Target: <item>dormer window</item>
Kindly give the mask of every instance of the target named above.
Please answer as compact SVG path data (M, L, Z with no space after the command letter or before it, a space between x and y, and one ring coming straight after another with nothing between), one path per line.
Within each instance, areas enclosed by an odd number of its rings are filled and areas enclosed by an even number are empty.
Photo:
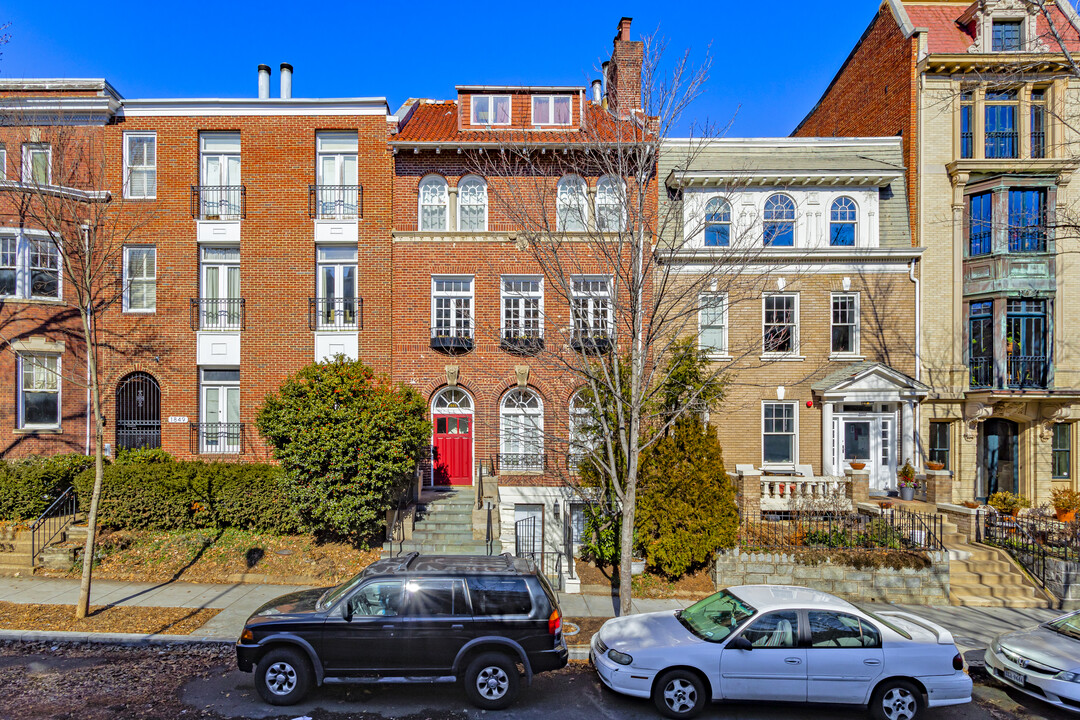
M532 125L571 125L571 96L532 96Z
M509 125L511 121L511 101L509 95L473 95L471 99L472 119L472 125Z
M992 33L991 48L992 52L1013 52L1022 50L1022 20L993 20L992 25Z

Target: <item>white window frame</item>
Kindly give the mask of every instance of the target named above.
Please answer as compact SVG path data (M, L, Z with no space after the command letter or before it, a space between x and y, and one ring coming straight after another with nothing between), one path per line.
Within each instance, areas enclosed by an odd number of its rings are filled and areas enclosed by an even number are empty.
M7 152L5 144L0 144L0 179L7 179Z
M761 324L763 337L762 350L762 357L773 359L800 359L801 336L800 327L800 294L796 292L772 292L763 294ZM766 323L767 299L775 297L789 297L794 298L794 311L792 349L788 351L767 350Z
M699 350L706 352L710 359L729 359L728 350L728 295L724 292L711 291L699 293L698 326L698 344ZM704 318L706 300L711 300L720 304L720 308L722 335L721 348L703 342ZM716 324L707 327L717 328Z
M835 292L830 295L829 315L830 319L830 359L837 358L850 358L860 356L861 321L860 292ZM832 345L832 329L837 326L835 319L835 311L834 304L836 300L842 298L854 298L854 316L852 351L839 351L834 349Z
M51 145L47 143L25 143L22 147L22 170L21 177L23 183L33 183L32 170L31 154L36 151L45 150L47 157L47 161L46 165L47 171L46 186L52 186L52 158Z
M447 231L449 227L449 186L446 178L438 174L428 174L421 179L418 185L417 226L417 231L426 232ZM424 215L423 211L426 206L436 207L441 204L443 211L443 218L442 227L424 227ZM424 202L424 187L434 185L440 185L442 192L442 202L438 204Z
M475 285L474 275L431 275L431 305L430 326L433 332L436 328L452 330L457 333L448 337L463 337L472 338L474 333ZM449 312L450 325L445 326L437 326L436 322L437 314L437 300L441 299L450 299ZM446 282L468 282L468 291L437 291L437 285L439 281ZM458 321L462 301L467 301L467 308L465 324L461 325Z
M358 248L352 245L320 244L316 246L316 297L319 304L316 311L316 327L320 330L343 330L354 331L358 329L359 322L358 281ZM324 283L324 271L327 267L333 269L334 288L329 295ZM352 269L353 291L351 297L345 295L345 275ZM323 258L322 253L344 253L352 251L352 258Z
M358 134L354 131L317 131L316 136L316 210L318 218L354 218L360 215L359 200ZM324 175L324 161L333 159L332 179ZM331 149L323 146L330 145L335 140L339 146L351 145L351 149ZM357 188L355 198L351 188Z
M536 329L542 338L544 327L544 289L543 276L531 275L501 275L500 280L500 336L507 339L509 330L521 330L520 324L518 328L509 327L507 321L507 301L515 303L519 321L524 318L523 307L523 300L536 299L537 303ZM507 289L507 283L517 283L520 282L527 283L536 282L538 287L537 291L519 291Z
M239 454L243 448L242 429L237 431L237 442L233 444L229 442L229 434L224 434L225 442L220 442L223 433L216 434L212 445L207 438L207 425L218 424L228 425L233 424L242 425L240 418L242 411L239 377L235 380L207 380L205 376L207 371L232 371L239 372L238 368L200 368L199 383L199 416L198 449L199 454ZM207 421L207 390L212 388L217 389L219 393L219 413L225 414L226 420ZM236 394L237 417L231 421L228 417L228 391L235 388Z
M124 313L150 314L156 312L156 261L157 257L155 245L133 245L124 247L123 262L123 290L122 305ZM129 275L131 251L151 251L153 256L153 275L148 277L134 278ZM130 301L130 293L132 284L135 279L154 285L154 304L147 308L132 308Z
M616 176L607 174L598 178L596 188L594 211L595 222L597 231L601 233L617 233L623 231L626 227L625 199L626 195L626 183ZM610 203L601 203L601 186L610 185L616 202L611 204L618 212L618 229L609 229L602 227L602 216L600 208Z
M573 124L573 97L569 95L533 95L531 98L531 124L536 125L545 125L565 127ZM567 122L563 123L555 122L555 99L566 100L569 105L569 110ZM541 99L546 99L548 102L548 120L537 119L537 111L536 102Z
M473 174L463 177L458 181L456 197L458 205L456 215L457 231L462 232L484 232L488 231L489 225L489 209L488 186L486 181L483 177ZM467 229L462 226L463 222L463 218L462 207L467 206L462 201L462 188L469 185L479 185L481 189L482 193L483 220L481 229Z
M470 119L472 125L489 126L506 126L512 124L513 112L512 96L508 94L473 94L470 98ZM497 122L494 120L495 110L495 101L498 99L506 99L508 109L506 122ZM477 119L477 99L484 98L488 104L489 122L484 122Z
M613 278L608 275L584 275L571 277L571 322L574 335L578 336L583 330L588 331L587 338L612 338L614 334L614 294L612 286ZM596 311L596 303L597 299L605 299L607 303L605 315L605 328L599 328L591 323ZM591 289L587 290L579 290L577 286L579 283L606 282L606 292L596 292ZM585 300L585 314L590 323L579 326L577 308L579 300ZM597 333L596 330L603 330L604 334Z
M7 241L14 240L15 248L14 260L15 282L15 293L11 295L0 295L2 297L17 300L31 300L37 302L47 302L58 303L63 301L64 280L63 263L59 248L54 245L49 235L42 233L19 232L11 234L6 233L1 236ZM56 296L46 295L34 295L32 288L32 272L31 259L35 242L46 244L56 251L56 263L55 267L57 286Z
M500 430L499 435L499 453L506 454L528 455L535 454L542 457L544 453L544 401L540 394L530 387L522 388L515 387L504 394L499 403ZM537 411L527 411L516 407L508 407L508 400L518 394L528 395L536 400ZM515 424L510 418L532 418L535 422L524 422ZM536 432L535 438L528 437L522 429ZM527 451L530 444L535 445L535 453ZM542 465L538 468L526 468L534 470L542 470Z
M18 354L18 428L28 430L61 430L63 420L62 399L62 355L54 353L32 353L28 352ZM25 413L24 395L26 391L24 373L25 364L27 360L36 358L55 359L56 363L56 368L54 372L56 379L57 422L46 424L31 424L26 422ZM49 389L44 392L51 392ZM45 372L49 372L48 367Z
M799 463L799 418L798 405L796 401L763 400L761 410L761 422L760 426L761 438L761 451L762 467L783 468L790 468ZM765 437L766 433L765 424L765 408L770 405L780 405L790 407L793 415L792 422L792 460L788 462L765 461ZM771 435L789 435L789 433L767 433Z
M123 183L124 189L124 197L130 199L156 199L157 181L157 138L156 131L141 131L137 132L123 132L123 151L124 173ZM152 165L143 165L136 168L131 165L130 148L129 139L151 138L153 142L154 161ZM130 180L132 171L136 169L153 173L153 192L142 195L136 195L132 193Z
M587 182L578 174L566 174L559 179L556 186L556 230L560 232L587 232L589 227L589 212L588 189ZM564 214L576 214L576 209L580 209L581 217L581 227L570 230L567 229Z

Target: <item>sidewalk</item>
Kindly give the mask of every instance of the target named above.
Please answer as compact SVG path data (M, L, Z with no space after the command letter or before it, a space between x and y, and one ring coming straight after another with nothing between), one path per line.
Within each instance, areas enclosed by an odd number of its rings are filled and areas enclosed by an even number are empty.
M144 583L100 580L93 583L91 595L91 605L123 605L221 609L218 614L192 635L154 635L0 630L0 640L17 639L45 641L90 640L125 642L235 642L246 620L257 607L278 596L306 588L300 586L245 584L201 584L184 582ZM899 609L919 615L950 630L962 651L985 647L994 635L1047 620L1061 613L1053 610L940 606L897 606L867 604L869 610ZM37 577L0 577L0 601L31 604L76 604L80 581ZM565 616L571 619L587 617L615 617L619 599L615 596L562 594L560 601ZM654 599L634 599L634 613L677 609L689 605L690 601Z

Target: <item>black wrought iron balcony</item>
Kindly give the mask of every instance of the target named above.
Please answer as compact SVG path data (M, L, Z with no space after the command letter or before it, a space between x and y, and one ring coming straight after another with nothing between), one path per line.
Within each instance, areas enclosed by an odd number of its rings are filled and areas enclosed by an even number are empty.
M1008 232L1009 252L1014 253L1023 253L1046 252L1047 244L1047 231L1045 225L1022 227L1010 227Z
M472 350L474 346L474 337L471 325L460 325L456 326L437 326L431 328L430 348L450 353L465 352Z
M1048 358L1041 356L1008 356L1006 364L1007 372L1007 384L1008 388L1025 389L1045 389L1047 385L1049 366Z
M210 331L237 331L244 330L246 321L245 312L245 300L241 298L230 298L226 299L191 299L190 312L191 326L193 330Z
M546 454L541 453L497 453L496 458L496 471L500 474L512 474L516 472L532 473L537 472L543 472L547 468Z
M358 185L309 185L309 216L318 219L353 219L362 217L362 187Z
M190 423L190 449L193 454L244 454L244 423Z
M969 132L961 132L961 151L960 158L973 158L973 133Z
M613 348L613 340L606 328L580 328L575 331L570 343L572 349L579 352L594 354L608 353Z
M363 328L363 300L359 298L309 298L309 328L313 331L355 331Z
M1010 131L994 131L985 133L985 157L989 159L1000 158L1014 158L1018 157L1018 132L1014 130Z
M989 388L993 386L993 357L977 357L969 359L970 388Z
M237 220L246 218L246 186L242 185L218 186L207 186L192 186L191 203L191 211L194 218L202 220Z
M500 333L500 346L506 351L518 354L533 354L543 349L544 345L543 328L511 327L502 329Z
M1031 151L1031 157L1037 159L1045 157L1045 132L1041 131L1033 131L1030 133Z

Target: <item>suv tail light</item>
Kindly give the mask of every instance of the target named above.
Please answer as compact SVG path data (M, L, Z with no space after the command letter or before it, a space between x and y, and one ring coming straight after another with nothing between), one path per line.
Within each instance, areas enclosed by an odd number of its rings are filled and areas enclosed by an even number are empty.
M954 657L952 663L954 670L959 671L964 670L964 661L962 655L958 652Z
M548 619L548 630L549 634L554 636L558 634L561 630L562 619L559 610L553 610Z

